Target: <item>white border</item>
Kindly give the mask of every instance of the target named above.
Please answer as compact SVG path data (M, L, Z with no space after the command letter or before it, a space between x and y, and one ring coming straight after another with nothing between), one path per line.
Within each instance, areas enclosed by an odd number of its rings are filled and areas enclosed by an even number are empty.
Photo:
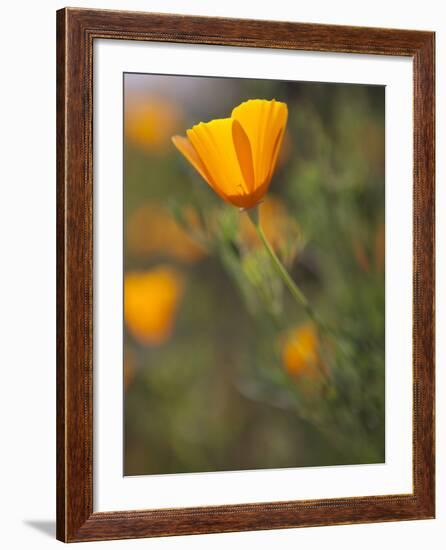
M94 511L103 511L174 507L387 494L412 493L412 359L411 338L412 314L412 61L401 57L318 53L240 48L95 40L94 52L94 409ZM313 81L362 83L386 85L386 463L378 465L304 468L215 473L123 477L122 354L123 349L122 330L122 200L122 72L224 76Z

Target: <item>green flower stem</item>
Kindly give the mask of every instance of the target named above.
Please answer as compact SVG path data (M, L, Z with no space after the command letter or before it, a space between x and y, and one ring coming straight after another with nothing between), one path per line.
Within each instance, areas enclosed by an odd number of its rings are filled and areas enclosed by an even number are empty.
M260 222L258 206L256 206L246 211L254 226L278 273L294 298L300 307L303 307L308 316L322 329L325 331L327 329L319 319L304 294L293 280L271 246L264 232Z

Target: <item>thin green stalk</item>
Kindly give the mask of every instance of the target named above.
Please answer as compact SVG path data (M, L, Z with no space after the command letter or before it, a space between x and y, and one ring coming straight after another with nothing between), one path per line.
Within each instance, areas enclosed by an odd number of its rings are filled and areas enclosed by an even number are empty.
M291 277L271 246L262 228L259 217L258 206L246 211L254 226L278 273L294 298L300 307L303 307L308 316L323 330L327 330L324 324L320 320L312 308L305 295Z

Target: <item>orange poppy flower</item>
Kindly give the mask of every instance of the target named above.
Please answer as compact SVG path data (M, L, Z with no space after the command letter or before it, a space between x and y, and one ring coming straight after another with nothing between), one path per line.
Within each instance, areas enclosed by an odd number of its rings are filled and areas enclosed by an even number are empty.
M157 203L153 202L142 205L133 212L129 218L126 228L126 242L128 249L132 254L142 256L154 256L158 255L193 264L204 256L205 250L192 239L184 228L179 225L170 212ZM185 208L184 216L191 228L196 228L199 224L195 211Z
M187 131L187 137L175 136L171 139L177 148L210 186L223 200L240 208L251 208L259 203L267 192L276 164L285 131L288 113L287 105L282 102L256 99L246 101L233 109L231 117L223 119L216 119L206 123L201 122Z
M310 322L296 327L289 333L282 350L282 358L284 366L289 373L294 376L304 376L312 379L317 378L320 373L319 338L316 327Z
M132 144L145 151L152 153L163 153L168 149L169 139L173 132L177 130L181 117L178 107L173 103L165 98L154 96L138 95L131 95L126 99L125 118L125 133L126 137Z
M144 344L158 345L164 343L169 337L172 331L180 299L182 295L184 285L183 278L179 272L168 266L160 266L145 272L132 272L126 274L124 285L124 316L129 331L135 339Z

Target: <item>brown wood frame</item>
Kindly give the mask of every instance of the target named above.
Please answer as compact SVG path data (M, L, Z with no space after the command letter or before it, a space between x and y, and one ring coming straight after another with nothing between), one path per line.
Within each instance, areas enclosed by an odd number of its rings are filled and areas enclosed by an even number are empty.
M433 518L435 506L434 439L434 91L434 62L435 36L432 32L184 16L66 8L57 12L57 538L67 542L266 529L411 519ZM242 46L314 51L408 56L413 59L414 79L414 126L413 313L413 493L409 494L173 509L111 512L93 512L93 397L92 388L93 366L93 198L92 95L93 41L98 38Z

